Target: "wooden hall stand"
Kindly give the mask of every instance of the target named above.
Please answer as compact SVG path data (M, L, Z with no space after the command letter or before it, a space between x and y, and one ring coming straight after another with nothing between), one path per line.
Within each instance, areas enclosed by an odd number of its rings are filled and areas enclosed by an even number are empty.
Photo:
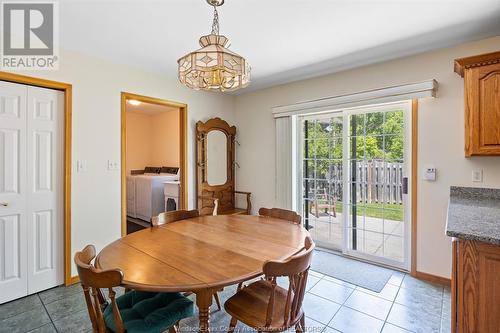
M235 185L235 166L238 164L235 162L236 126L231 126L225 121L219 118L214 118L204 122L198 121L196 125L197 157L197 207L201 215L227 215L250 214L251 210L251 192L237 191ZM236 194L246 196L246 208L241 208L236 207Z
M218 216L201 216L142 230L124 237L106 246L97 257L96 266L101 269L119 268L123 273L123 286L131 289L160 292L174 292L191 291L196 294L196 303L199 309L199 324L200 332L209 332L209 308L212 303L212 295L219 289L263 275L262 267L267 260L284 260L303 247L304 241L309 234L303 227L285 220L262 216L238 215L220 215Z

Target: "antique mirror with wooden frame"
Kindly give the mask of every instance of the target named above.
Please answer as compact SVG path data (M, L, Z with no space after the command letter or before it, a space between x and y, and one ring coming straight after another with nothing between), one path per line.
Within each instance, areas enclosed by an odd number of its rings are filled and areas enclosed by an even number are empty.
M235 191L235 144L236 126L231 126L225 121L219 118L214 118L204 122L198 121L196 125L197 153L197 197L198 209L201 215L219 214L223 215L234 214L250 214L251 209L250 192ZM236 194L246 195L246 208L236 208Z

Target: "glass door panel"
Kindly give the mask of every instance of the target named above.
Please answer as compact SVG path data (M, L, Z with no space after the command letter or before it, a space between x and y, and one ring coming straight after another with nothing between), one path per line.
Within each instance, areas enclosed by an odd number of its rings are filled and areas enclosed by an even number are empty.
M346 225L346 245L345 252L395 266L405 268L407 260L406 236L407 195L407 163L406 159L408 142L405 133L406 126L405 121L407 117L404 108L400 110L389 109L389 111L373 111L369 109L346 115L346 122L349 126L347 147L349 180L347 204L349 208L349 214Z
M341 115L324 117L313 119L306 119L302 121L303 136L302 169L303 182L302 187L302 213L306 226L317 243L329 248L342 249L344 232L342 221L343 177L343 120Z

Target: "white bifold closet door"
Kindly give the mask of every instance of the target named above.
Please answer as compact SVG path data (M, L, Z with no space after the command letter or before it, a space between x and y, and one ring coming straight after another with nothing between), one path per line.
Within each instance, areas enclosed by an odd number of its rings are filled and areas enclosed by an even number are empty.
M59 91L5 82L0 82L0 304L5 302L62 284L63 277L63 152L64 93Z

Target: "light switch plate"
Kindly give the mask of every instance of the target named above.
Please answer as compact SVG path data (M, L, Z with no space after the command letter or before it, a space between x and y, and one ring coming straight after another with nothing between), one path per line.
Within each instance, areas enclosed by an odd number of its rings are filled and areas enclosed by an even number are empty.
M472 181L475 182L483 182L483 170L481 169L474 169L472 172Z
M119 168L118 162L117 161L109 160L108 161L107 167L108 171L118 170Z
M77 160L76 167L77 167L77 171L78 173L85 172L86 170L86 161L82 160Z

